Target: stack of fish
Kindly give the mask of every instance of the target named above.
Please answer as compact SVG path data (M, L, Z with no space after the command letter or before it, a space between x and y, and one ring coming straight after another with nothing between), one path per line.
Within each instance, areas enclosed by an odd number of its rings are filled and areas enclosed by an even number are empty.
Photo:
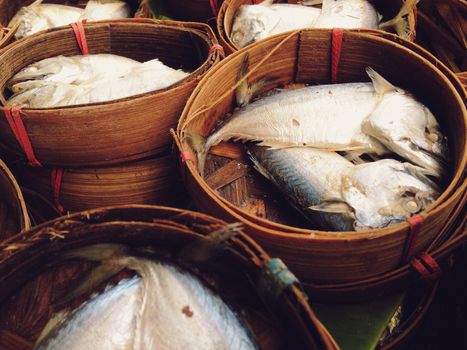
M104 278L125 268L138 272L139 276L124 280L95 297L70 313L62 312L50 320L36 344L36 349L148 349L253 349L257 348L243 324L221 298L203 284L197 277L170 264L126 254L123 246L108 244L109 245L91 246L74 252L70 255L104 262L95 272L93 277L99 276ZM83 284L74 293L87 286Z
M8 26L12 28L20 23L15 35L18 40L43 30L66 25L84 20L92 21L130 17L130 9L124 1L116 0L90 0L84 9L57 4L42 4L43 0L36 0L31 5L23 7L17 13L11 20Z
M28 66L15 75L8 83L8 88L14 93L7 101L8 105L35 108L47 108L104 102L145 93L165 88L176 83L190 74L167 66L157 59L152 60L142 63L129 58L111 54L96 54L85 56L58 56L42 60Z
M392 19L386 22L381 22L382 17L368 0L316 0L302 1L302 4L286 4L276 3L272 0L266 0L257 5L242 5L237 12L232 28L231 37L234 44L240 48L244 47L259 40L264 39L273 35L289 31L310 28L349 28L394 29L400 36L407 38L413 36L408 21L407 16L415 7L417 0L407 0L399 13ZM305 5L313 5L322 3L322 7L318 8Z
M192 134L193 143L198 152L198 164L202 175L207 153L212 146L226 140L256 141L256 145L248 144L248 151L257 170L275 184L297 209L322 229L342 231L381 228L404 220L414 214L421 212L439 196L440 190L435 181L441 181L446 174L447 152L446 139L441 132L437 121L428 108L418 101L408 92L394 86L372 69L366 68L372 83L353 83L313 86L282 91L257 100L234 111L232 116L204 140ZM239 106L251 99L252 88L245 88L242 83L237 91Z

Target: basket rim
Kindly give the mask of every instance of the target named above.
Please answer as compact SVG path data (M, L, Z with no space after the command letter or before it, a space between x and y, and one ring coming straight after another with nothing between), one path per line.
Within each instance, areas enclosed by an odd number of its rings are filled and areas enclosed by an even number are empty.
M362 232L347 231L339 232L304 229L278 223L252 215L235 206L223 198L212 189L207 184L201 177L192 162L184 162L187 168L194 179L217 205L228 211L229 215L244 220L255 229L259 229L265 233L277 236L298 239L320 239L327 241L365 240L378 238L406 230L410 227L406 221L384 228L361 231ZM343 35L361 36L371 40L395 47L409 55L416 56L421 63L430 67L433 72L439 76L450 89L463 111L464 119L464 126L467 135L467 114L466 107L458 91L453 84L434 64L424 57L400 44L380 36L368 34L374 30L365 30L363 34L361 29L345 29ZM184 130L188 123L187 119L191 112L191 106L201 92L203 87L211 76L215 75L221 68L250 50L254 50L257 44L253 44L235 52L224 59L221 64L216 65L207 73L196 87L185 106L179 121L176 134L178 140L177 145L180 151L183 151L182 138ZM454 174L450 183L438 198L429 207L419 214L423 217L430 216L439 211L439 207L443 208L448 205L449 201L454 195L460 184L467 162L467 152L465 152L457 170ZM305 29L278 34L269 38L262 40L260 44L278 40L292 35L300 36L302 32L310 32L317 31L330 33L332 29L316 29ZM250 218L260 223L267 223L267 227L254 223ZM464 143L464 149L467 150L467 137ZM452 80L459 81L453 74ZM278 231L285 227L288 231ZM225 203L229 204L226 209ZM275 226L277 230L270 227Z
M98 229L106 229L114 227L120 224L133 225L146 228L148 230L165 227L169 230L179 231L181 235L207 235L197 231L195 226L186 228L179 226L177 222L170 223L170 217L186 214L194 223L198 222L207 227L201 231L216 230L211 225L226 226L226 222L218 218L205 214L188 210L164 206L146 205L124 205L99 208L80 212L54 219L17 234L0 243L0 270L4 270L12 263L24 254L45 242L50 249L59 249L53 245L57 243L66 245L66 241L75 242L73 232L55 241L51 237L56 229L58 233L62 227L66 229L67 225L80 231L88 225ZM308 301L305 292L299 286L292 284L284 289L280 300L287 308L294 309L294 317L301 322L301 332L303 339L307 339L308 343L319 343L329 349L338 350L337 345L330 334L316 316ZM271 259L270 255L240 228L240 232L232 240L236 242L233 248L242 256L243 260L247 260L247 264L259 272ZM5 274L1 279L7 279L12 278L11 274ZM145 219L135 218L135 214L145 217ZM286 312L292 313L284 310L276 311L282 314ZM118 217L124 212L125 218ZM251 281L252 288L256 285ZM158 215L162 216L158 222ZM89 241L87 244L96 244ZM17 242L17 247L13 247Z
M14 190L17 195L17 200L18 206L20 213L20 224L21 230L26 230L31 228L31 224L27 209L25 200L21 189L14 176L6 164L0 158L0 171L4 173L6 176L10 185Z
M184 88L185 83L196 80L212 68L219 59L219 53L215 52L209 53L204 61L192 72L188 76L177 82L165 88L113 100L101 102L68 106L49 107L41 108L22 108L22 113L30 118L35 114L49 113L53 114L59 111L69 112L71 110L79 112L88 110L92 110L100 107L111 108L121 104L132 104L137 101L156 96L160 96ZM110 33L113 26L125 25L134 26L136 30L140 26L152 26L155 28L164 28L172 30L178 30L191 33L212 46L217 43L215 36L210 27L206 24L193 22L184 22L143 18L130 18L126 19L119 19L90 22L84 25L85 27L108 27ZM72 32L71 26L66 26L56 27L46 30L40 32L16 41L0 50L0 61L5 53L13 49L17 50L21 50L23 45L27 44L36 39L55 32ZM0 101L0 105L5 106ZM54 115L49 116L54 118Z

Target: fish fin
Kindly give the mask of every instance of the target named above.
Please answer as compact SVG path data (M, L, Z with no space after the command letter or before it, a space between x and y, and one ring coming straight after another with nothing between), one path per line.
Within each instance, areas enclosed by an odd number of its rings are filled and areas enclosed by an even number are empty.
M382 23L379 26L380 29L389 28L393 28L398 35L406 39L412 37L413 34L409 25L409 21L406 17L416 6L419 0L406 0L398 14L392 19Z
M366 67L366 72L372 81L374 87L376 92L380 97L382 96L386 93L397 90L397 88L378 73L372 68L370 67Z
M265 78L262 78L250 85L249 89L249 93L250 99L247 101L250 102L252 98L256 97L263 87L269 83L273 82L276 79L274 78L269 77Z
M68 313L67 311L61 311L57 313L49 320L37 339L35 345L37 345L41 343L56 327L59 324L67 317ZM36 348L35 346L34 349Z
M36 8L40 6L42 4L43 0L35 0L32 4L27 7L32 8Z
M353 212L353 208L343 200L339 198L328 198L330 199L325 199L321 201L318 205L316 205L308 207L308 209L315 211L326 212L340 214L346 213Z
M312 6L321 4L326 0L301 0L303 1L299 1L299 3L305 6Z
M353 163L358 165L359 164L364 164L368 162L364 160L361 157L362 153L361 152L349 151L344 151L343 154L344 158Z
M241 81L235 92L236 98L236 102L238 107L243 107L250 103L250 102L261 90L265 85L275 80L275 78L263 78L258 80L250 85L245 77L248 71L249 67L249 54L245 54L241 65L239 70L237 74L237 81Z
M91 261L101 261L106 260L119 255L123 255L127 252L127 248L123 245L117 244L97 244L93 245L80 248L76 249L65 253L61 256L66 259L79 258Z
M200 134L196 132L187 132L186 135L188 141L192 148L196 153L198 166L198 170L202 178L204 178L204 171L207 155L209 150L206 146L206 138Z
M239 70L237 74L237 81L241 81L240 85L236 88L236 100L237 106L241 107L246 105L251 100L251 96L249 96L250 88L247 79L244 78L248 72L249 64L249 56L247 52L243 58L242 63Z
M239 234L239 230L243 228L243 223L236 223L228 224L218 230L212 232L206 236L199 237L199 239L183 247L178 254L178 258L182 260L194 262L205 262L213 258L225 249L227 241L231 238Z
M275 0L265 0L263 1L259 4L257 5L264 6L269 6L273 4Z
M250 157L250 159L253 163L255 170L256 170L263 176L267 179L271 181L273 181L272 177L271 176L266 170L257 160L248 150L248 153Z
M84 294L93 290L104 282L108 280L123 270L126 267L122 264L118 264L106 263L104 263L91 270L79 278L77 282L72 284L72 286L61 293L59 293L56 304L62 305L67 303Z

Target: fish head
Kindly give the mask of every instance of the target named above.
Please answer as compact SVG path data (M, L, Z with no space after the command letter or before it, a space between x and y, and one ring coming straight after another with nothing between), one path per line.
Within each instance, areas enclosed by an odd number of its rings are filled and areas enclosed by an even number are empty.
M432 203L439 194L439 187L425 176L424 169L408 163L404 163L391 159L386 159L357 166L344 177L343 186L343 196L347 202L353 209L355 213L355 220L354 227L356 231L372 228L380 228L406 220L407 218L424 210Z
M261 5L242 5L237 14L232 27L231 36L232 41L237 47L242 48L259 40L264 38L274 27L279 21L279 15L265 6Z
M383 96L375 109L371 114L364 122L362 126L364 132L375 138L382 143L388 148L405 159L431 172L433 176L440 178L445 174L448 152L446 138L441 131L439 125L431 111L405 91L398 89L392 92L387 93Z

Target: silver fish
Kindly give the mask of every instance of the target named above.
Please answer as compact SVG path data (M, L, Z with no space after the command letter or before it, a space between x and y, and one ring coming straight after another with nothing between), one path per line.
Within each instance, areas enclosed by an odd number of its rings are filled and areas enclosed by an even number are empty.
M238 47L244 47L259 40L281 33L291 30L295 30L307 28L311 28L316 20L320 13L320 9L312 7L295 5L296 4L273 4L268 1L265 1L257 5L242 5L239 9L233 24L231 37L234 44Z
M46 108L105 102L137 95L165 88L174 84L188 76L189 73L166 66L157 59L142 63L125 57L108 54L97 54L99 55L75 56L68 57L58 56L40 61L29 66L17 73L8 83L9 88L15 94L6 101L10 105L34 108Z
M255 146L249 148L249 153L256 169L275 184L295 207L309 219L323 229L337 231L345 231L381 228L400 222L424 209L435 200L439 193L439 188L424 175L423 169L391 159L386 159L359 165L355 165L336 153L309 148L292 148L276 150Z
M29 65L21 70L12 77L7 84L10 90L14 92L18 92L16 87L18 83L26 81L37 80L64 83L77 85L92 80L111 77L117 77L128 74L133 68L139 66L141 63L135 60L122 56L111 54L91 54L93 55L59 56L48 58Z
M19 21L19 26L15 36L18 39L31 35L43 30L66 25L85 19L91 21L116 18L125 18L130 16L130 11L128 6L125 2L117 0L90 0L85 9L57 4L42 4L43 0L36 0L31 5L23 7L17 12L8 25L10 27L14 27Z
M94 297L69 314L59 314L59 320L53 318L39 339L34 349L100 349L104 350L133 349L147 350L160 349L256 349L256 345L252 340L236 315L222 300L194 276L170 264L131 256L112 256L107 263L134 270L141 276L125 280ZM115 249L108 245L105 249ZM98 247L88 247L94 250Z
M237 47L241 48L257 41L274 35L292 30L311 28L369 28L377 29L394 28L398 34L404 37L409 37L411 33L406 17L409 12L416 6L417 0L411 0L407 1L396 16L390 21L380 23L382 17L368 0L322 0L322 9L296 4L274 4L272 0L267 0L257 5L241 5L237 13L232 28L231 37L233 42Z
M131 13L130 9L128 5L125 1L115 0L89 0L79 20L97 21L102 20L110 19L127 18L131 17Z
M342 187L342 181L341 174L348 169L353 167L352 163L336 153L309 148L290 148L275 150L264 147L248 145L248 152L256 170L273 183L285 195L289 202L314 224L318 227L325 230L348 231L353 230L353 215L347 206L339 213L315 209L320 203L327 202L339 198L338 204L342 203L341 191Z
M380 155L387 153L389 149L408 160L426 168L433 176L441 177L443 170L443 163L433 156L430 161L426 161L419 148L412 145L421 144L420 138L437 150L436 156L446 160L443 144L444 138L441 134L436 120L430 112L430 116L413 124L409 123L399 124L411 118L415 110L425 117L429 111L425 106L418 102L408 93L395 87L369 67L367 71L373 83L353 83L313 86L298 89L288 90L259 99L244 107L234 111L230 119L221 125L202 142L197 145L199 172L203 175L205 161L207 153L212 146L226 140L257 141L262 145L276 149L296 146L318 148L333 151L350 151L358 155L369 153ZM392 129L378 128L383 121L393 125ZM397 103L394 107L390 102L394 100L397 95ZM397 130L397 138L393 139L395 127ZM401 142L409 147L398 147ZM435 140L434 132L439 139ZM395 108L399 113L394 113Z

